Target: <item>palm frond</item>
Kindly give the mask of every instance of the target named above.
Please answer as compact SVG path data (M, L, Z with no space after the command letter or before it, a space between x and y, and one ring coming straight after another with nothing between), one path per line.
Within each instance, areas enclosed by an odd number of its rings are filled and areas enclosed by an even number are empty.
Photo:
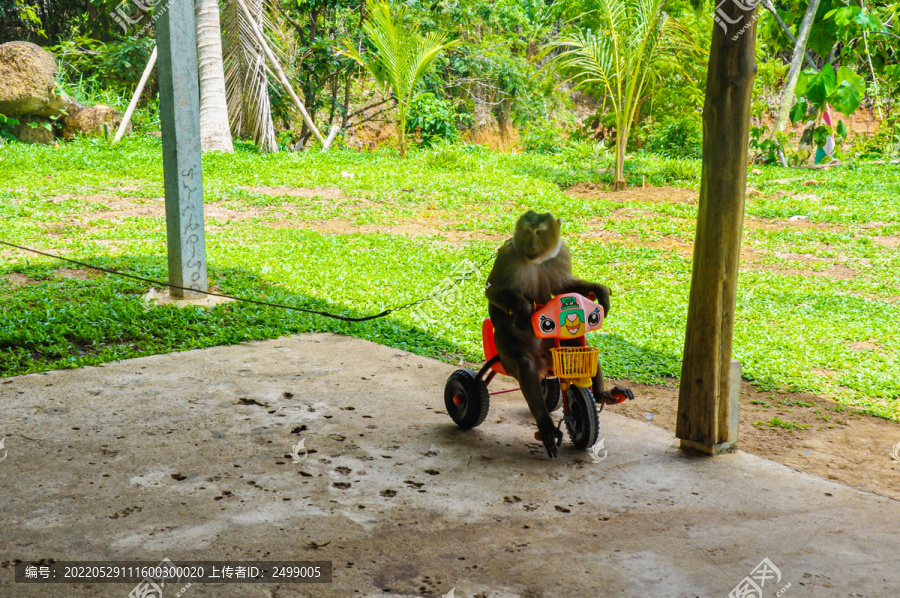
M236 136L252 139L263 153L276 151L277 147L272 116L265 56L254 35L250 25L234 0L224 0L222 4L222 39L228 109L231 119L232 133ZM264 0L246 0L247 7L257 20L257 24L264 32L275 29L270 12L265 7ZM278 44L270 44L277 55Z

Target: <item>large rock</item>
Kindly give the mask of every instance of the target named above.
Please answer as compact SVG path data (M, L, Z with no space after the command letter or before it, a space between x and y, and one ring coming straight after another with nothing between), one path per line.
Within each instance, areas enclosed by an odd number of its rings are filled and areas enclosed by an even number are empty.
M65 118L63 122L63 137L69 141L78 134L89 136L103 134L103 126L105 125L110 136L114 135L122 120L122 115L114 108L108 105L99 104L83 109ZM126 134L131 132L131 123L126 129Z
M19 124L12 127L11 131L13 135L17 140L30 143L51 144L55 143L55 137L52 127L52 123L49 119L35 116L18 116Z
M66 94L55 95L47 105L39 111L35 112L34 115L56 119L67 116L73 116L84 107L73 100Z
M35 113L47 106L55 96L55 81L57 69L53 56L38 46L28 42L14 41L0 45L0 113L11 116Z

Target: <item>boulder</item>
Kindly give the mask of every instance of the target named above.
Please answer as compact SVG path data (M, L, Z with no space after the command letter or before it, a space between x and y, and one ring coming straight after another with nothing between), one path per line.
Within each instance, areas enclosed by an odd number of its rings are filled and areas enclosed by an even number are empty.
M16 118L20 123L11 128L12 135L21 142L46 144L53 144L55 141L55 137L52 127L52 121L46 118L34 116L17 116Z
M103 134L103 126L106 125L109 136L114 135L122 120L122 115L114 108L108 105L98 104L78 110L74 115L67 116L63 121L63 137L69 141L78 134L89 136ZM131 123L126 129L126 134L131 132Z
M73 116L84 107L73 100L66 94L61 94L54 96L48 104L42 109L34 113L35 115L54 119L67 116Z
M0 45L0 113L9 116L31 114L39 111L49 104L55 96L55 82L57 71L56 63L53 56L38 46L29 42L14 41Z

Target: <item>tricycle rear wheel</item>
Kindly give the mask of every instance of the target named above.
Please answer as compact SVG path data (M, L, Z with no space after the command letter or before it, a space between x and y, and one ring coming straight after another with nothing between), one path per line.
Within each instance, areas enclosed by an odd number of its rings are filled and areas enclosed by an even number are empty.
M545 378L542 382L545 402L550 413L554 412L559 408L561 401L560 383L558 378Z
M464 429L470 429L482 424L488 413L490 401L487 387L474 370L468 369L462 369L456 371L449 377L445 387L445 405L449 415L458 426Z

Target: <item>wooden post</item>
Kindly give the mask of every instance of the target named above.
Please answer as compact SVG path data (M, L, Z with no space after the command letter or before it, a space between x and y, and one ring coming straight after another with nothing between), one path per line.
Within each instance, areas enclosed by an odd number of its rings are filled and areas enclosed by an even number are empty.
M149 77L155 65L158 55L158 50L155 45L154 48L133 95L114 138L113 142L116 143L121 139L128 125Z
M199 89L194 4L193 0L172 0L156 22L157 42L159 58L159 88L166 212L169 283L199 291L195 293L171 287L171 294L178 299L195 297L207 290L206 262L202 192L200 127L199 122Z
M755 51L757 9L755 2L748 7L739 0L723 0L717 5L710 55L703 120L704 125L703 162L684 355L679 396L676 436L681 439L681 448L715 454L733 449L736 444L740 364L732 361L732 336L747 175L751 91L756 70Z

